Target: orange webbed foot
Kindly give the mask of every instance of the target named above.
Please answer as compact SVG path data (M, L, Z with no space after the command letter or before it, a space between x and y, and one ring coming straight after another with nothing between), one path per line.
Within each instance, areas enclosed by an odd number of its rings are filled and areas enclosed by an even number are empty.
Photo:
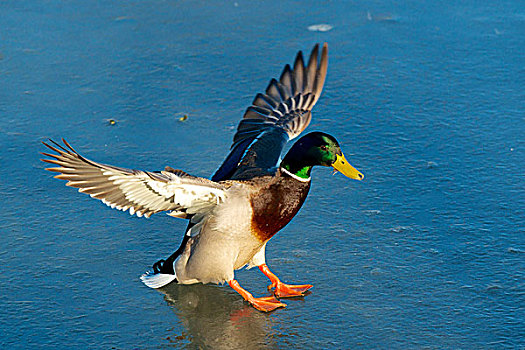
M278 300L273 296L256 298L252 296L252 294L243 289L236 280L231 280L227 283L236 291L248 302L255 308L260 311L269 312L281 307L286 307L286 305Z
M282 283L278 283L275 285L273 284L267 287L270 291L274 287L274 295L279 298L296 297L304 296L307 291L314 286L309 284L301 285L290 285Z
M287 305L283 303L278 300L273 296L269 296L271 297L265 297L255 298L248 300L247 301L255 308L260 311L266 312L270 312L278 308L283 308Z
M266 264L260 264L259 269L271 280L272 284L268 288L269 290L274 289L274 295L279 298L293 297L297 297L304 296L307 291L314 286L309 284L301 285L288 285L281 282L277 276L270 271Z

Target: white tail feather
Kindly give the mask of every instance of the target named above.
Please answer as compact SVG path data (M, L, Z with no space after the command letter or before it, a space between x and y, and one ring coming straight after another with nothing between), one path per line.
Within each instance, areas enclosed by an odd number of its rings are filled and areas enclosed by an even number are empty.
M140 277L141 281L147 286L155 289L160 288L168 284L176 279L176 275L172 274L164 274L151 272L147 272Z

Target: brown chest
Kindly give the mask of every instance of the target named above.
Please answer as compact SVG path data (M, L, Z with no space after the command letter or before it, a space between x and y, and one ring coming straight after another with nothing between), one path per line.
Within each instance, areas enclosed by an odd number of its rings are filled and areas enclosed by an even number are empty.
M253 210L252 225L252 232L262 243L268 240L288 223L297 213L306 199L310 186L310 182L302 182L289 178L280 178L280 179L266 186L252 196L251 203Z

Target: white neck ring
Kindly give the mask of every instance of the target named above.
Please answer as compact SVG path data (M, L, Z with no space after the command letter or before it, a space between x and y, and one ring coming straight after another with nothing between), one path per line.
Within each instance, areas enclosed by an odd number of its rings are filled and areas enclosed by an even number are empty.
M293 178L299 181L304 182L309 182L311 179L311 177L306 178L302 178L292 173L286 169L282 167L281 166L280 170L288 175Z

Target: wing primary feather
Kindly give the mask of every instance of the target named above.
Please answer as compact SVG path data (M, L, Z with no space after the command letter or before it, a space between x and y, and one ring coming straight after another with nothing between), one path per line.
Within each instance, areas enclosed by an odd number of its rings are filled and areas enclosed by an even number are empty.
M313 92L315 99L312 105L316 103L319 98L324 85L325 80L326 76L328 61L327 45L325 42L322 49L321 58L319 64L319 68L316 70L315 83L312 93Z
M281 74L280 79L279 79L282 85L282 87L286 89L289 96L294 97L296 92L294 79L293 74L291 67L287 64Z
M316 69L318 58L319 45L317 44L316 44L313 49L310 55L306 69L307 79L307 84L305 90L310 92L313 91L314 82L315 82L316 73Z
M294 76L294 82L295 86L294 89L296 93L302 91L304 91L305 85L304 87L305 79L305 69L303 55L302 51L299 51L294 62L293 74Z

